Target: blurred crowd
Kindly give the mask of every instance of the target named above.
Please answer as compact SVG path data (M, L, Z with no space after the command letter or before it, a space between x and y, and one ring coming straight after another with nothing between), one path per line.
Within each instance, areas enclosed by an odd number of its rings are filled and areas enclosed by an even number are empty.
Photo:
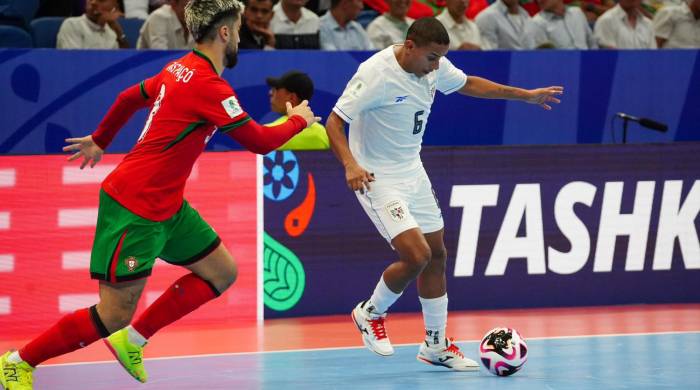
M700 48L700 0L554 0L245 0L244 22L241 28L240 48L265 50L288 49L355 50L378 50L402 41L408 28L415 19L434 16L443 23L449 34L451 50L586 49L610 48L619 49L682 48ZM185 25L184 10L187 0L0 0L0 25L10 26L31 31L33 27L50 36L47 41L62 49L97 48L184 49L193 47L194 43ZM31 22L22 23L17 15L33 1L37 4Z

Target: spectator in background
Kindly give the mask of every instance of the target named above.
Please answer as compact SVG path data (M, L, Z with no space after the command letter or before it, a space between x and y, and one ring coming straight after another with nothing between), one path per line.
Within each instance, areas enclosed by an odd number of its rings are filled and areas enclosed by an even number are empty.
M658 47L663 48L700 48L700 0L687 0L682 5L669 5L662 8L656 13L653 22L654 31Z
M540 48L575 49L593 49L597 47L592 31L582 10L578 7L567 7L562 0L537 0L541 11L534 17L526 30L526 36L527 48L531 49Z
M281 0L273 8L274 14L271 21L271 29L275 36L276 49L320 49L319 36L319 18L315 13L303 7L308 0Z
M320 41L321 49L326 50L371 50L374 48L364 28L355 20L364 6L362 0L332 0L331 9L320 18Z
M135 18L145 20L149 17L149 0L123 0L124 14L125 18Z
M305 100L309 101L313 95L314 90L314 86L312 81L307 74L297 71L290 71L278 78L270 77L266 79L267 83L270 87L270 103L272 111L283 116L267 126L272 126L282 124L288 120L286 113L286 102L290 102L294 106ZM324 126L316 122L299 133L286 143L276 150L324 150L329 149L329 140L326 132Z
M619 0L619 3L599 17L595 25L594 32L594 36L598 44L601 48L622 49L639 49L656 48L657 46L651 21L642 14L640 10L641 0Z
M274 49L275 45L275 36L270 27L270 23L273 17L273 0L247 0L244 12L244 19L239 34L240 40L238 48L243 49Z
M168 0L168 3L162 6L150 14L140 30L140 34L137 44L137 48L142 49L159 49L163 50L186 49L190 49L194 47L194 41L186 26L184 17L186 3L190 0Z
M368 35L374 47L381 50L393 44L404 42L409 27L415 20L406 16L411 4L411 0L385 0L389 6L389 11L376 18L368 25L367 30Z
M531 22L530 16L526 10L520 6L518 0L496 0L493 4L478 14L475 21L481 33L482 49L488 50L499 49L525 49L527 45L525 41L525 32Z
M469 5L470 0L447 0L445 9L435 18L443 24L447 31L450 39L449 50L481 50L481 38L478 26L473 22L466 18L465 13Z
M122 16L122 12L117 8L117 0L87 0L85 6L85 12L82 16L68 18L63 22L57 35L57 48L62 49L113 49L129 47L124 31L118 22L118 18Z
M564 1L566 5L573 6L579 6L584 13L591 27L593 26L598 17L611 8L616 4L614 0L576 0L572 1Z

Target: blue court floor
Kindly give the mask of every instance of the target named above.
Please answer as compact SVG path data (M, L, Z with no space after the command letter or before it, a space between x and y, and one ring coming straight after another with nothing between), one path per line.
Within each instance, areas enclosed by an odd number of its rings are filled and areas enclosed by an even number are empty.
M147 384L138 384L115 363L94 363L47 366L38 369L35 376L35 388L56 390L195 389L264 389L277 390L300 389L445 389L449 388L498 389L700 389L700 332L662 334L534 339L528 340L529 360L521 371L510 377L496 377L486 371L458 373L422 364L415 360L417 345L397 346L395 355L387 358L380 357L363 348L355 348L202 356L146 360L150 378ZM475 359L478 342L459 342L466 355Z

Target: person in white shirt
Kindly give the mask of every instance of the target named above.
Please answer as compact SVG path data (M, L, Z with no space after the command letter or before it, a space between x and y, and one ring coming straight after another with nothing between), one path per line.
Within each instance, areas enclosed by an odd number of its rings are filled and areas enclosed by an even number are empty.
M467 19L465 15L466 10L469 5L469 0L447 0L445 9L436 17L445 27L448 33L450 40L450 50L481 50L481 38L478 26L473 22Z
M371 50L374 48L364 28L355 20L364 6L362 0L333 0L331 4L331 9L320 18L320 41L321 49L326 50Z
M666 6L660 9L655 15L653 21L654 30L658 47L665 48L700 48L700 0L687 0L680 5Z
M398 43L403 41L410 26L415 20L406 16L412 0L386 0L389 6L389 11L374 19L367 27L367 33L374 47L378 49L383 49L393 44Z
M137 42L137 48L142 49L159 49L163 50L186 49L190 49L194 47L194 41L186 26L184 18L185 6L189 0L168 0L168 3L155 10L147 19L141 29L139 38Z
M596 22L594 29L594 36L600 48L621 49L652 49L657 47L652 25L651 21L640 12L641 0L620 0L618 4L600 16Z
M148 19L149 11L149 0L123 0L124 8L124 16L127 18L136 18L144 20Z
M387 310L400 296L409 283L416 280L425 323L426 332L417 357L419 361L460 371L478 371L479 365L474 361L466 358L445 335L448 301L445 283L446 255L442 215L429 179L420 159L421 145L436 91L446 94L456 92L473 97L522 100L551 110L550 104L560 102L555 96L563 93L563 88L558 86L528 90L498 84L476 76L467 76L446 58L450 42L448 32L436 18L420 18L409 28L405 41L380 51L361 64L335 105L327 120L326 127L332 150L345 169L346 185L355 192L361 205L380 233L396 251L399 259L387 267L370 298L358 304L352 312L352 317L362 336L364 344L372 351L385 357L394 353L384 325ZM345 137L345 123L350 123L349 140Z
M530 16L525 9L520 6L518 0L497 0L478 14L475 20L480 32L482 41L482 49L486 50L503 49L526 49L525 32L531 20Z
M63 21L57 35L57 48L62 49L109 49L128 48L129 45L123 30L117 19L123 15L118 8L117 0L88 0L85 4L85 12L82 16L68 18Z
M274 15L270 23L270 28L275 35L276 49L320 49L319 37L320 19L316 14L304 7L308 0L281 0L273 8Z
M540 48L574 49L593 49L597 47L592 31L585 15L580 7L567 7L562 0L538 0L538 4L541 10L538 14L534 16L526 31L527 48L531 49Z

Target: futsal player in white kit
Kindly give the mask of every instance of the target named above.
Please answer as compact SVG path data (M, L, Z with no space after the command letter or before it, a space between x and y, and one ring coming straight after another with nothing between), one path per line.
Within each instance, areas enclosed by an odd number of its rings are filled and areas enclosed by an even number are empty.
M478 364L465 356L445 335L448 302L445 277L446 251L443 240L443 218L429 179L420 160L421 143L436 91L446 94L456 92L473 97L520 100L539 105L549 111L551 103L560 103L555 96L563 93L563 88L558 86L528 90L498 84L479 77L467 76L445 57L449 44L449 36L442 24L434 18L422 18L413 23L409 29L404 43L391 46L375 54L359 66L329 116L326 126L332 149L345 168L347 184L356 194L361 205L380 233L398 253L399 259L387 267L370 298L358 304L352 312L352 317L363 338L364 344L372 351L385 357L395 353L383 326L387 310L400 296L409 283L416 279L426 330L424 342L420 346L417 359L422 362L461 371L478 371ZM345 136L345 122L350 124L349 143Z

